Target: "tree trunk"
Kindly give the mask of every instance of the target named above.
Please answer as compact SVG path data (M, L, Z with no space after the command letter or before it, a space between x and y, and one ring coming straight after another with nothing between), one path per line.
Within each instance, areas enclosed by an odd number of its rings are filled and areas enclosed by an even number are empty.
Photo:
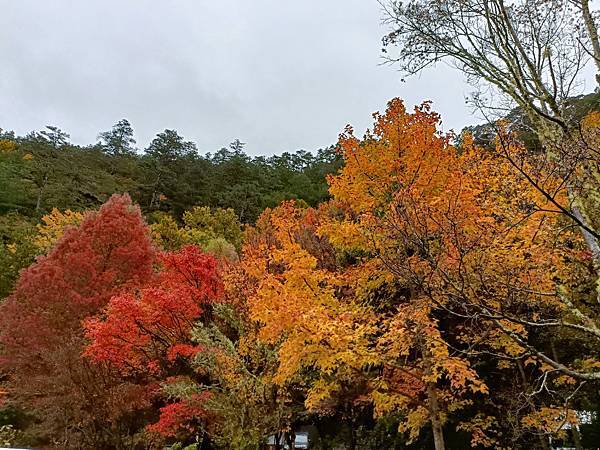
M580 227L580 229L586 244L591 253L593 265L598 279L597 283L600 283L600 244L597 238L584 228ZM585 216L577 204L572 207L573 214L580 222L585 224L588 226L589 221L587 221ZM597 285L597 298L599 304L600 302L600 285Z
M150 203L149 205L149 209L152 209L155 205L156 200L157 200L159 184L161 180L161 174L159 173L155 182L153 186L153 190Z
M432 428L434 441L434 446L435 450L445 450L445 446L443 434L443 429L439 413L439 407L436 387L435 383L429 382L427 385L428 406Z
M572 432L573 438L573 442L575 446L576 450L584 450L584 448L581 441L581 437L578 426L573 426L571 430Z
M287 432L284 434L286 443L287 443L287 448L293 450L295 449L295 433L292 431L288 433Z
M282 437L282 433L278 432L274 434L275 450L281 450L282 448L281 441Z
M549 444L547 436L542 434L543 435L539 435L540 444L540 448L544 450L551 450L550 444Z
M435 450L445 450L445 444L443 434L443 425L440 416L440 408L438 398L436 382L428 381L426 385L427 406L431 423ZM425 375L430 376L432 375L431 355L424 343L422 335L418 338L420 342Z
M350 439L349 446L348 450L355 450L357 449L356 444L356 438L355 421L352 419L350 422Z
M40 187L39 187L37 199L36 204L36 210L35 208L36 213L40 211L43 193L45 189L48 179L48 175L47 172L44 176L43 181Z
M600 42L598 34L597 26L591 13L589 6L589 0L581 0L581 4L582 14L586 29L592 45L592 55L597 67L598 71L596 75L596 81L600 87Z

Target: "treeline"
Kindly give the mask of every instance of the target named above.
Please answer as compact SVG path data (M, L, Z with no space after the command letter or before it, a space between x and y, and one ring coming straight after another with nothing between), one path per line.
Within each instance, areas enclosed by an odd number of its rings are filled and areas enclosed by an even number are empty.
M114 193L127 192L142 209L147 221L158 221L161 213L167 214L182 224L184 211L200 206L233 210L240 223L253 223L265 208L272 207L287 199L296 199L312 206L328 198L326 177L340 169L342 157L333 146L313 152L301 151L269 157L252 157L244 153L244 144L237 139L231 145L212 154L200 155L194 143L187 141L174 130L166 130L155 137L145 150L136 149L132 126L124 118L110 130L99 134L99 143L82 147L70 143L68 134L54 126L23 136L0 130L0 243L0 299L8 294L20 270L30 264L39 252L30 242L36 234L40 218L54 209L75 212L98 208Z
M244 153L244 144L238 140L213 154L199 155L194 143L187 141L174 130L166 130L156 136L147 148L142 151L136 150L131 124L125 119L120 121L110 130L99 134L100 141L96 144L83 147L70 144L68 134L55 127L21 137L9 132L0 132L0 212L15 211L25 216L39 217L53 208L79 210L98 207L116 192L128 192L145 212L164 211L178 217L186 210L198 205L233 209L242 223L252 223L264 208L273 206L286 199L301 199L312 206L327 198L326 174L334 173L340 166L342 160L333 147L319 150L314 154L303 150L270 157L251 157Z

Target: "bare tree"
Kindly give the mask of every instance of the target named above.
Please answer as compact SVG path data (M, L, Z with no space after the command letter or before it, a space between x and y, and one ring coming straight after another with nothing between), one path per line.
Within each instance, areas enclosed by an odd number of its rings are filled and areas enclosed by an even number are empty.
M503 0L415 0L405 3L394 1L384 4L385 21L393 30L383 39L388 61L398 63L403 73L414 74L441 61L449 62L465 73L470 83L480 87L493 86L525 112L538 132L551 132L555 128L568 129L568 121L564 113L565 101L577 91L581 81L580 76L587 57L583 44L586 36L575 21L571 4L560 0L541 1L527 0L508 4ZM393 55L386 50L393 46L398 47L398 53Z

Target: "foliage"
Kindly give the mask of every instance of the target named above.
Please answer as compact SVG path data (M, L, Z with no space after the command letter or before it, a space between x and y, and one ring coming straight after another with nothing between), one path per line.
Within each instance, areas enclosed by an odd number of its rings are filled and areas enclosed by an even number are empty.
M220 208L212 210L208 207L195 207L183 213L183 224L181 228L172 217L163 213L154 213L152 217L156 221L151 226L153 237L160 247L169 250L176 250L187 244L198 245L206 250L211 249L219 255L227 256L234 261L237 257L236 252L241 246L243 234L240 222L232 209L225 210Z
M10 213L0 217L0 300L9 295L19 274L20 271L28 266L32 263L38 251L32 243L33 236L35 235L35 227L29 218L23 216L17 213Z
M135 379L138 384L150 388L158 382L166 383L163 389L168 390L170 385L197 378L191 370L186 370L190 359L205 349L191 341L191 331L195 321L209 320L213 303L219 301L222 294L222 286L218 273L217 259L203 253L196 246L187 246L176 252L163 254L160 258L160 270L156 277L149 279L134 292L114 296L110 301L103 316L89 319L85 322L86 334L90 342L84 354L97 363L108 363L123 375ZM202 393L193 393L162 406L158 422L149 426L147 430L169 437L177 437L186 431L193 432L196 426L201 425L206 416L203 404L207 396Z
M523 132L507 122L459 137L439 132L440 117L425 103L411 111L395 98L361 139L347 126L334 150L252 158L244 154L242 141L204 158L173 129L160 133L143 155L134 153L131 126L121 120L96 147L83 149L69 144L67 134L55 128L22 138L0 133L0 182L23 187L26 195L2 201L21 210L0 217L0 287L8 297L0 307L0 365L7 422L26 430L16 441L62 448L156 448L171 442L203 448L260 449L270 434L288 441L299 427L311 426L316 448L340 445L350 449L393 448L546 447L550 439L581 447L596 431L579 423L581 412L597 409L600 374L595 253L587 240L597 230L598 168L593 156L598 146L600 115L582 111L578 137L563 141L551 159L539 139L531 149L522 144ZM125 186L146 209L151 226L147 226L128 196L113 196L99 211L79 212ZM79 180L67 180L80 162ZM35 217L52 208L36 227ZM578 210L588 215L577 223Z
M10 447L16 440L18 432L10 425L0 425L0 445L3 447Z
M560 294L561 288L576 286L577 267L571 263L582 256L583 245L576 235L563 231L553 203L519 174L501 152L493 153L466 144L460 154L448 145L448 138L434 131L439 118L425 105L409 115L397 99L389 103L386 115L377 115L373 134L368 134L361 143L348 132L340 140L346 156L346 165L341 175L331 180L332 197L351 208L343 220L326 228L334 245L376 254L383 267L406 292L391 321L389 331L379 340L382 354L397 358L385 362L393 368L401 358L414 357L415 345L423 346L420 365L425 383L435 381L439 394L438 404L443 407L446 398L452 399L446 406L450 413L465 402L455 395L466 390L486 393L487 389L471 366L469 355L474 347L511 358L531 354L543 361L543 350L533 348L528 326L543 327L545 323L562 320L575 309ZM555 193L556 202L566 202L565 184L551 173L540 175L546 180L545 190ZM430 398L427 411L416 409L413 427L434 414ZM392 394L375 400L385 408L403 406ZM512 145L501 134L499 146ZM525 151L517 146L511 149L512 154ZM434 358L428 363L428 354Z
M179 219L183 213L197 205L205 205L212 208L233 209L241 223L253 222L265 207L271 207L286 199L301 198L313 206L328 197L325 176L339 169L340 159L332 147L314 153L302 151L269 157L250 157L243 152L243 144L202 156L197 153L194 144L186 140L173 129L158 134L142 155L134 151L133 131L129 122L123 119L110 130L100 134L98 144L85 147L72 145L64 134L59 138L49 138L40 132L18 137L11 133L0 133L0 211L19 210L24 214L37 217L54 209L78 211L100 207L113 193L128 192L145 212L164 211Z
M340 175L330 179L333 202L316 210L306 210L289 203L265 212L249 235L244 252L246 271L258 280L258 290L250 299L250 315L261 323L261 339L279 346L279 366L275 380L279 385L313 371L305 402L309 411L330 408L339 411L346 395L353 394L352 407L373 403L377 414L399 414L404 417L400 427L415 441L422 426L431 425L436 448L443 448L443 424L464 421L460 427L472 433L473 444L499 445L490 417L501 415L468 418L472 404L486 404L487 374L473 368L484 354L499 355L504 361L498 366L518 374L519 361L530 355L535 369L522 381L533 391L548 382L567 399L571 393L557 373L595 380L595 369L568 367L546 355L544 345L532 337L547 327L566 326L594 336L594 325L561 292L575 288L585 270L577 261L584 257L584 246L576 235L563 229L553 202L518 173L500 151L481 150L465 140L461 154L449 144L451 138L436 131L439 117L425 104L408 114L400 100L392 100L385 114L376 114L373 132L368 132L362 141L354 137L349 127L340 139L346 163ZM539 430L548 433L535 402L521 405L521 417L530 428L534 416ZM565 186L560 178L542 173L546 190L555 192L554 202L566 202ZM505 135L498 145L514 154L525 151ZM589 359L595 350L581 349Z
M138 208L133 206L128 196L114 196L98 211L88 213L79 227L68 228L46 256L40 256L32 266L22 272L13 293L0 307L1 370L8 375L7 386L11 400L28 407L37 414L37 430L42 438L64 448L92 447L118 445L119 440L132 438L124 429L134 433L136 420L128 414L144 405L145 398L138 389L122 381L113 373L101 367L93 367L81 357L84 341L81 321L102 309L114 294L127 290L152 275L155 252Z
M50 213L42 217L42 224L37 224L37 234L33 242L41 253L45 253L52 248L55 244L64 234L68 227L78 226L82 221L84 216L83 213L66 210L64 213L55 208Z
M222 288L217 272L217 261L212 257L201 252L197 247L187 246L178 252L165 254L160 257L161 270L155 279L150 279L146 286L142 285L134 292L113 296L105 310L106 318L96 318L88 320L85 326L87 335L91 342L85 353L96 361L107 361L123 371L138 371L159 372L167 367L179 357L189 357L202 349L188 344L193 323L204 314L207 307L221 296Z
M220 305L215 309L216 321L209 326L197 325L193 332L194 341L206 349L194 359L194 367L210 376L211 382L204 387L209 394L205 406L214 419L210 431L213 442L221 448L249 449L261 449L268 435L288 430L296 414L294 406L285 389L278 388L272 381L276 363L276 355L272 347L262 344L257 340L254 328L232 304L229 297L229 304ZM231 266L229 270L238 271Z
M0 211L7 211L22 208L28 199L26 193L22 188L20 180L24 173L31 156L30 154L19 151L17 144L11 139L3 139L0 133Z
M102 150L108 154L114 156L121 156L132 155L135 151L134 146L136 142L133 136L133 130L130 123L127 119L122 119L114 125L110 131L103 132L99 134Z
M226 209L218 208L213 211L208 207L196 207L184 213L183 218L184 223L189 230L194 239L200 242L205 238L201 236L195 238L195 234L205 233L208 239L222 238L233 245L237 249L241 248L242 240L242 232L240 223L233 209Z

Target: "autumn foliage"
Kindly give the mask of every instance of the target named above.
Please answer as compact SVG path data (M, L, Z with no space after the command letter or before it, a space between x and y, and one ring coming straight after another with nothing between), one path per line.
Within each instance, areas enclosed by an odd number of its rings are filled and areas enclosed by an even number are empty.
M182 220L156 213L150 229L127 195L113 197L99 210L83 214L53 211L39 228L35 246L46 253L22 273L12 295L0 307L0 369L8 381L2 398L25 405L38 416L40 441L57 448L157 448L165 443L200 443L201 448L257 449L269 435L291 441L294 429L309 424L344 429L348 448L444 448L450 439L457 447L513 448L514 443L543 449L549 438L578 441L579 411L595 397L600 375L595 295L593 258L569 214L569 180L540 154L526 149L501 122L493 145L477 146L470 135L457 136L440 132L440 117L425 103L409 112L401 100L393 99L361 139L347 126L337 144L345 166L328 180L331 199L313 208L292 199L266 210L244 233L233 211L197 207L183 214ZM591 115L581 129L588 140L596 139L597 117ZM378 441L374 430L385 426L385 438L396 443Z
M210 305L221 297L223 288L217 270L217 261L194 246L189 246L176 253L167 253L159 256L160 270L156 276L133 292L127 292L113 297L106 308L105 317L89 319L85 324L87 336L91 343L86 350L85 354L95 361L107 361L122 370L145 371L155 372L161 369L161 364L168 364L173 362L179 357L189 358L201 350L188 343L190 339L190 331L196 321L204 314L208 314Z
M346 164L338 176L330 177L331 202L315 210L302 208L290 202L263 214L246 243L244 265L258 281L258 290L250 299L251 315L262 324L261 337L280 346L277 383L296 381L308 368L318 371L307 392L306 406L314 411L340 408L339 402L351 395L352 409L371 403L376 415L403 414L401 427L412 441L418 438L420 429L431 425L436 448L443 448L443 429L449 421L471 433L473 445L501 445L493 429L503 408L514 408L508 395L498 410L481 407L471 419L463 410L487 403L488 382L473 366L483 355L499 355L498 367L507 373L520 374L525 389L547 371L569 373L569 368L555 364L541 351L532 351L530 332L568 317L575 310L560 293L577 279L577 261L583 253L579 238L562 224L556 205L516 170L504 154L521 155L526 151L507 134L499 136L497 152L476 147L467 135L459 150L451 144L452 136L438 133L439 116L431 111L426 103L409 114L400 100L392 100L385 114L375 114L375 127L360 141L348 127L339 140ZM566 202L564 182L552 173L539 173L555 202ZM522 421L514 431L520 437L536 426L536 403L529 403L519 411ZM527 376L522 370L521 361L531 355ZM523 172L534 168L523 163Z
M195 378L195 374L189 363L197 353L205 350L193 342L191 332L197 322L210 320L211 306L223 296L223 288L219 273L217 260L194 246L188 246L179 251L160 255L158 273L133 292L127 292L113 297L101 317L95 317L85 321L86 335L90 343L83 354L96 363L106 363L118 369L121 375L130 378L143 385L156 386L158 382L169 383L181 381L175 376ZM161 406L159 420L147 429L165 436L176 436L183 431L193 432L192 425L206 416L202 401L208 397L206 393L199 393ZM154 399L158 400L161 396L156 391Z
M78 432L67 429L62 436L64 445L112 445L114 438L103 434L118 433L111 424L136 409L143 413L164 402L159 383L174 375L181 375L181 367L201 349L192 342L190 332L195 322L210 315L210 305L221 298L223 289L216 259L189 245L178 252L159 253L149 240L149 230L127 196L115 196L97 212L88 212L79 227L67 227L51 251L23 273L13 295L2 306L2 369L15 376L10 392L14 397L28 402L37 411L70 411L67 417L46 416L43 425L52 436L60 436L59 429L67 423L88 421L107 430L90 430L89 436L80 436ZM177 427L186 428L201 413L199 403L203 396L195 395L188 399L164 405L157 423L147 429L166 435L175 434ZM151 414L141 421L122 424L143 432L144 425L153 422ZM86 409L94 401L95 411L91 415ZM57 221L48 219L47 228ZM62 218L56 211L54 217Z
M47 256L40 256L34 264L22 273L13 294L0 307L0 319L1 369L14 377L9 389L12 394L42 413L42 433L48 433L67 446L79 441L91 445L100 445L95 439L104 439L93 432L93 427L106 427L107 431L111 429L109 422L124 411L139 406L138 394L127 394L123 385L99 368L93 369L81 356L85 343L81 322L100 311L116 293L129 290L152 275L156 254L138 208L132 204L128 196L114 195L98 212L89 212L79 227L68 228ZM70 427L77 423L86 424L83 433ZM87 404L95 403L95 414L89 414Z

